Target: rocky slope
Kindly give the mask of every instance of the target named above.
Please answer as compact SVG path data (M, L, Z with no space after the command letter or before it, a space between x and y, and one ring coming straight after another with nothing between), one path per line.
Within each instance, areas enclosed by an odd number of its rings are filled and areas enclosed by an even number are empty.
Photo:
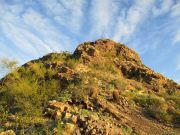
M164 134L178 134L180 125L180 85L162 75L155 72L143 64L138 54L126 46L108 39L101 39L94 42L86 42L78 46L74 53L70 54L66 52L60 53L51 53L37 60L31 61L18 68L12 73L3 78L0 82L0 128L3 132L0 135L10 131L13 134L71 134L78 135L82 134L92 135L100 134L104 135L139 134L155 135Z

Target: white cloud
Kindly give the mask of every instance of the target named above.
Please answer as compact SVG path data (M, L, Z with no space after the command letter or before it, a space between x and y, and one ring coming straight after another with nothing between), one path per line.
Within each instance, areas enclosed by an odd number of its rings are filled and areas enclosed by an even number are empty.
M180 70L180 60L179 63L176 64L176 70Z
M174 0L161 0L157 2L157 6L154 6L152 10L153 14L156 16L157 16L167 13L169 10L170 12L170 10L174 3Z
M67 44L71 41L69 37L68 37L60 31L59 32L55 26L54 28L54 24L52 24L50 20L44 17L35 11L31 9L29 9L23 16L23 21L25 22L26 28L30 30L34 30L37 37L42 40L45 44L44 43L44 47L51 51L60 51L60 49L63 50L63 44Z
M180 41L180 26L179 28L180 20L180 3L177 3L173 5L171 9L170 16L171 14L171 18L169 19L173 20L174 25L173 23L173 25L175 28L173 32L174 33L173 44L179 43Z
M178 3L172 7L171 12L171 16L174 17L180 17L180 3Z
M33 42L33 38L35 39L36 37L31 33L30 32L18 27L10 23L2 23L1 25L3 28L4 33L6 36L8 38L21 50L25 53L27 53L29 55L36 55L34 56L38 55L38 53L36 49L35 50L35 46L34 46L30 43Z
M180 29L178 29L175 34L173 41L174 45L175 44L177 43L180 42Z
M23 64L24 62L24 60L22 59L20 59L20 55L17 54L19 53L14 53L14 50L10 48L10 47L5 45L1 40L0 38L0 49L1 51L0 56L0 60L3 58L7 58L11 60L17 60L18 62L18 64ZM0 75L1 77L1 73Z
M9 47L8 49L1 41L0 39L0 50L5 50L0 53L0 58L6 57L10 54L9 53L12 54L13 53L10 49L9 51ZM6 52L10 52L8 53Z
M46 8L48 13L53 16L54 20L58 22L61 26L62 25L68 29L70 29L68 30L77 34L80 32L82 25L83 21L83 17L84 13L83 10L85 5L87 1L81 0L60 0L62 1L54 0L45 0L45 2L41 2L45 8Z
M51 21L47 18L38 13L34 10L33 9L29 9L23 10L22 6L17 4L12 5L8 5L5 3L1 3L0 8L1 6L0 16L1 20L0 25L1 31L7 39L8 39L19 49L16 51L20 51L24 53L24 55L28 55L34 57L38 57L39 55L43 55L50 52L55 51L66 50L64 45L70 44L71 42L70 38L56 29L52 23L49 22ZM19 14L23 11L23 14Z
M176 71L180 71L180 54L178 54L178 55L174 60L176 66L175 69Z
M149 0L145 1L137 0L139 1L135 1L135 2L128 10L126 14L128 15L124 16L119 16L119 18L116 26L115 29L116 30L114 34L113 39L117 41L122 40L124 39L122 38L128 39L131 35L141 23L143 23L144 20L147 16L150 10L151 9L154 2L154 0Z
M91 25L92 28L90 32L90 36L94 37L108 36L104 34L109 34L110 36L112 27L114 25L117 13L118 13L118 9L121 7L120 2L115 1L103 0L95 0L90 2L92 7L91 9L89 18Z

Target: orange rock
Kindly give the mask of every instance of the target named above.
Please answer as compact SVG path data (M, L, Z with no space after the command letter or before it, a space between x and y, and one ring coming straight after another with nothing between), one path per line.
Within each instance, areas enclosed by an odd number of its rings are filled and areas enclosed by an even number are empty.
M72 115L71 119L72 123L76 124L77 122L77 116L76 115Z
M66 106L64 103L56 101L57 100L52 100L54 101L49 101L48 107L52 109L57 109L61 111L62 113L64 110L64 109Z

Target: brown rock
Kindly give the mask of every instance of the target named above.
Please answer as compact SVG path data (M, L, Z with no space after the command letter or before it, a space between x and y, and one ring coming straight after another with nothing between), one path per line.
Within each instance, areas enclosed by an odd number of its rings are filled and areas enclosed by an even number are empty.
M65 104L61 102L59 102L55 100L51 101L49 101L48 107L52 109L56 109L60 111L61 112L63 112L65 109L66 107L66 111L68 109L68 105Z
M71 120L72 123L76 124L77 123L77 119L78 119L76 115L72 115Z
M113 90L113 97L114 101L119 101L119 93L116 89L114 92Z

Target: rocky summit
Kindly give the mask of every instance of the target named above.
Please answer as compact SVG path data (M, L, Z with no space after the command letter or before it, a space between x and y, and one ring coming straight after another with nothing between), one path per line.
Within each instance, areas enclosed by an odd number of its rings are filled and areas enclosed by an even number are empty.
M180 133L180 85L173 81L154 71L143 64L138 54L123 44L115 42L109 39L100 39L94 42L84 42L77 47L73 54L67 52L57 53L51 53L39 59L31 61L19 67L0 80L0 135L13 134L19 135L23 134L68 135L157 135L166 134L171 135Z

